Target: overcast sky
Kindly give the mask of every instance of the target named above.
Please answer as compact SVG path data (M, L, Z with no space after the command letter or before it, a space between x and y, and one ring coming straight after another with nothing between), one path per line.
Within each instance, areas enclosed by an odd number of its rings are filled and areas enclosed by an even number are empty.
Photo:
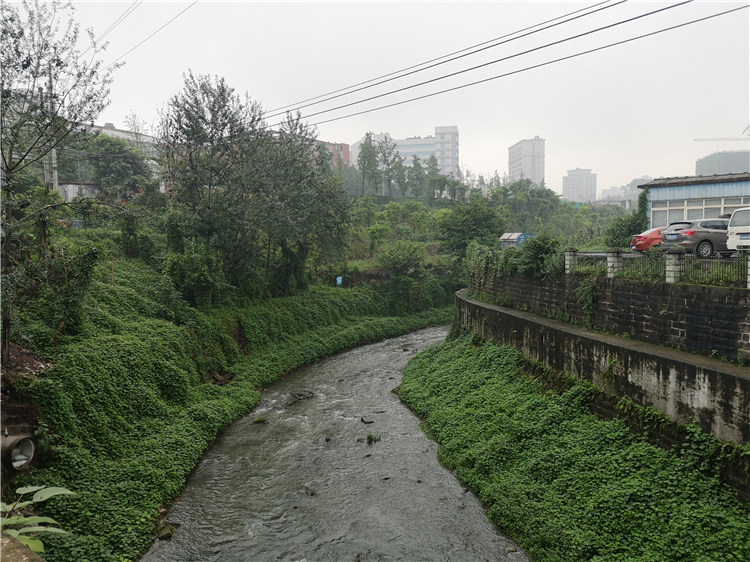
M698 137L739 137L750 122L750 9L746 9L696 24L430 98L319 125L319 139L353 144L368 131L389 133L396 138L432 135L435 126L456 125L460 131L460 165L476 173L508 172L507 148L519 140L538 135L546 140L546 183L553 190L562 192L562 178L570 168L590 168L597 174L599 191L641 177L694 175L696 159L716 151L750 149L750 142L693 142ZM115 74L110 106L99 119L123 129L125 116L131 111L147 122L156 124L159 109L182 88L185 71L221 76L242 95L246 92L268 111L333 91L527 28L598 3L520 2L470 3L266 3L201 0L123 59L128 63ZM695 2L416 88L308 119L313 123L492 77L748 4L744 2ZM303 116L519 53L668 6L676 3L627 2L414 75L303 110ZM101 58L107 63L119 58L189 6L190 2L145 2L139 5L108 34L109 47ZM75 20L99 36L135 3L129 2L76 2Z

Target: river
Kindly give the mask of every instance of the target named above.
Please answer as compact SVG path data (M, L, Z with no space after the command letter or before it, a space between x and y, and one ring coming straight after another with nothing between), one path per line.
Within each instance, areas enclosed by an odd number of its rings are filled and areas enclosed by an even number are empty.
M478 499L463 487L437 460L437 445L423 436L417 419L391 391L400 384L402 370L414 354L445 339L447 327L432 328L352 350L301 368L265 388L258 408L228 427L208 450L189 478L185 488L169 509L168 519L178 527L172 540L156 541L141 562L209 562L320 561L353 562L402 560L421 561L529 561L521 548L496 530L486 518Z

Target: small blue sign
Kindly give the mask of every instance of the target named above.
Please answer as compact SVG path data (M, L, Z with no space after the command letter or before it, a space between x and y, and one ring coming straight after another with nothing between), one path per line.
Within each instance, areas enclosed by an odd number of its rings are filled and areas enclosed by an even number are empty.
M343 283L343 276L337 276L336 280L336 284L338 285L342 285Z

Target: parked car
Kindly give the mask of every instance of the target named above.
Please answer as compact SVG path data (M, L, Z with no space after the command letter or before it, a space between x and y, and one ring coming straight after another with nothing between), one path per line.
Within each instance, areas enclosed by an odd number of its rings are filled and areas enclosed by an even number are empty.
M662 248L666 250L675 247L680 247L689 252L693 252L699 257L705 258L715 254L724 254L729 253L727 246L727 231L729 220L725 219L702 219L704 220L681 221L670 224L662 233Z
M660 246L662 242L661 232L665 227L655 227L637 235L633 235L630 245L631 250L638 251L646 251L655 246Z
M735 210L731 216L727 232L727 248L731 251L746 251L750 250L750 207Z

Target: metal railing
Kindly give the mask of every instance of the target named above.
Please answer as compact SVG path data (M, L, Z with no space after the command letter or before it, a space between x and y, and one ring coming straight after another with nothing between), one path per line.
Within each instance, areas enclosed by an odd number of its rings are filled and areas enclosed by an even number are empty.
M729 287L750 288L750 272L747 255L738 254L728 257L700 258L692 254L676 252L648 252L641 254L623 253L617 249L606 253L580 253L573 249L566 250L566 273L613 277L656 282L677 283Z
M634 254L627 254L631 259L623 259L622 267L619 273L618 277L651 281L664 281L666 276L666 260L664 254L660 253L647 253L642 255Z
M684 259L684 268L680 277L680 283L733 287L746 287L748 282L748 260L746 255L742 255L723 258L700 259L693 254L687 254Z

